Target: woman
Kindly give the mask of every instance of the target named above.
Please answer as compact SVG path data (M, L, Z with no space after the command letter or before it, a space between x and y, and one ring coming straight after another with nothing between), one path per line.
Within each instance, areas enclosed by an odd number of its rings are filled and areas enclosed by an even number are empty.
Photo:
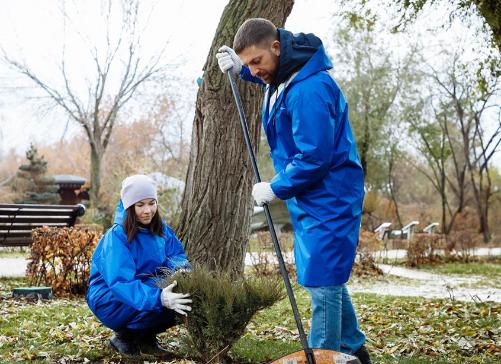
M153 181L145 175L135 175L126 178L122 183L121 199L115 212L114 224L105 234L99 242L93 254L87 296L87 302L90 309L103 324L115 331L109 344L120 353L131 354L138 352L159 352L163 350L158 344L156 335L175 324L175 312L184 315L191 311L189 295L172 292L176 282L163 289L157 287L154 277L161 266L173 272L178 269L192 270L183 248L172 229L162 222L158 210L156 189Z

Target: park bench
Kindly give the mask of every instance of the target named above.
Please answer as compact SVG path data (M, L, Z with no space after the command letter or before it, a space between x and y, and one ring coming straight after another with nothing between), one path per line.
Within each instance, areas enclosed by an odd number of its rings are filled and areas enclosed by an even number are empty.
M385 222L380 225L374 230L374 233L378 234L379 239L381 240L385 240L385 238L389 237L390 227L393 224L390 222Z
M85 208L82 204L74 205L46 205L24 204L0 204L0 246L29 246L32 242L31 230L42 226L57 227L70 227L75 224L77 217L82 216L85 212Z
M399 230L392 230L390 233L390 238L399 239L408 239L408 240L412 239L414 232L416 226L419 225L419 221L411 221L411 222L404 226Z
M423 229L423 232L429 234L433 234L434 231L440 224L436 222L430 224Z

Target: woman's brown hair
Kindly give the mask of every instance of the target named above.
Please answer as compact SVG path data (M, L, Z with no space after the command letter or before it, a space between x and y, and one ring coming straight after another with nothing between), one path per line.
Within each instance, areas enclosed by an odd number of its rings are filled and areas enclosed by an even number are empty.
M131 205L126 211L126 215L124 223L124 228L128 239L128 243L130 243L134 237L137 232L139 224L137 220L134 207L136 205ZM158 208L150 223L148 227L151 232L155 235L163 236L163 226Z

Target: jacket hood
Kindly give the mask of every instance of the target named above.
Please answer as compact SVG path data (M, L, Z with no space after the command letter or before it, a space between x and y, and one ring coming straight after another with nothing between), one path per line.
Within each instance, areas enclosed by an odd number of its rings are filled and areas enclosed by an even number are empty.
M280 54L278 70L273 83L276 87L285 81L295 72L302 68L311 58L315 54L319 48L322 48L322 42L319 38L312 34L299 33L295 34L289 31L279 28L278 30L280 45Z
M116 224L123 225L127 212L124 208L123 204L121 200L119 200L117 207L114 214L114 224Z

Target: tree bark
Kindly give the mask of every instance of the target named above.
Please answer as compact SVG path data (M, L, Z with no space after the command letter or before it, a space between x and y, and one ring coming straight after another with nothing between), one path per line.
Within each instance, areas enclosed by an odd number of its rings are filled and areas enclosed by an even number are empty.
M182 204L182 211L177 233L184 243L190 260L196 264L205 264L209 269L226 271L235 276L240 275L243 271L245 251L247 247L253 204L250 193L254 178L227 76L220 71L215 56L219 47L225 44L231 46L238 27L248 18L257 17L267 18L278 27L282 27L293 6L294 0L267 1L263 0L246 1L242 0L230 0L222 15L204 67L204 79L197 96L196 109L193 127L190 158ZM260 110L262 91L258 85L237 81L249 125L249 130L255 149L258 144L260 132Z
M399 226L399 229L402 229L403 225L399 210L398 204L397 195L395 184L395 180L393 174L395 163L396 155L395 157L396 151L396 146L392 144L390 152L388 163L388 183L391 200L393 201L395 207L395 211Z
M92 207L99 208L99 198L100 186L101 178L100 180L101 168L101 164L102 158L104 153L98 151L95 146L91 145L91 154L90 177L91 182L90 195L90 203Z

